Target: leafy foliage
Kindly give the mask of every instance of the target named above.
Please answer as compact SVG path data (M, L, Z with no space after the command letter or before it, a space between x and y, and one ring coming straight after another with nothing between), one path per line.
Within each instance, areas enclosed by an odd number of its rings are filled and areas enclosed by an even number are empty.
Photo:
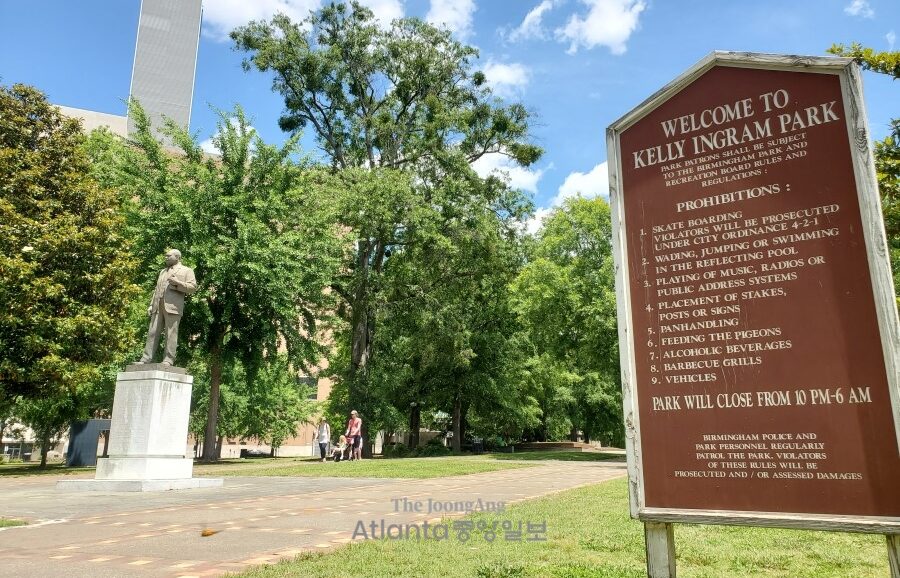
M292 370L285 355L280 355L270 360L257 375L255 379L247 384L247 408L242 429L245 435L255 437L267 443L274 449L279 448L285 440L295 436L300 425L310 420L317 408L316 401L310 400L311 388L300 380Z
M839 56L852 58L865 69L892 76L896 79L900 77L900 51L890 52L877 52L870 48L864 47L861 44L853 42L848 48L841 44L834 44L828 50L829 53Z
M0 304L0 397L21 396L56 403L55 395L70 402L78 388L99 378L100 365L112 359L134 339L123 322L137 289L132 283L135 268L116 195L92 178L90 161L82 149L83 137L79 121L64 117L38 90L22 85L0 88Z
M370 167L400 168L440 158L453 148L462 152L471 161L490 151L508 152L526 166L539 157L539 148L519 142L526 134L528 112L520 105L494 106L482 72L471 72L471 63L478 51L453 40L449 31L438 29L415 18L396 19L387 30L379 28L370 10L354 2L330 4L297 24L281 13L268 22L253 22L230 33L237 49L250 53L243 66L274 73L272 89L285 97L285 111L279 122L282 129L292 133L301 128L312 127L323 151L337 168Z
M424 374L401 359L390 367L400 374L389 375L390 355L374 351L377 340L389 351L401 351L378 336L390 318L392 337L419 340L427 323L433 336L438 328L451 327L444 340L447 364L437 374L442 384L463 387L460 372L475 356L469 323L462 301L428 293L447 279L455 292L466 291L449 276L463 271L451 253L474 239L472 246L491 247L491 242L481 243L478 221L489 210L516 218L521 215L516 197L494 180L479 180L468 164L489 152L502 153L527 166L540 156L541 150L527 142L529 112L520 104L505 106L493 98L482 73L472 70L476 51L455 41L448 31L439 30L417 19L396 19L387 30L378 26L371 11L355 2L329 5L298 24L279 14L269 22L255 22L231 32L237 48L248 53L244 66L273 74L273 89L284 97L285 109L279 125L292 134L302 127L312 128L320 147L341 178L343 192L339 222L356 241L333 288L342 301L339 309L345 322L332 366L347 382L337 384L330 404L334 415L356 407L363 414L365 439L369 428L393 427L418 395L419 383L405 400L389 382L409 383ZM421 323L397 318L400 309L426 306ZM439 272L435 263L449 254L452 265ZM370 365L379 356L385 362L378 374L371 373ZM400 325L413 323L409 331L395 332ZM421 284L408 279L424 273Z
M523 268L513 284L514 308L532 349L530 358L525 366L532 393L541 408L541 425L534 437L540 439L560 438L566 426L582 430L590 437L601 437L608 442L622 442L621 396L619 383L618 344L609 206L604 200L576 197L568 200L546 218L534 248L532 260Z
M329 286L339 263L343 247L332 210L332 196L326 188L328 181L291 156L297 151L296 137L279 149L265 144L253 131L239 107L231 114L220 113L218 132L213 141L222 156L215 158L205 155L193 137L170 122L163 130L178 147L178 152L164 150L151 133L148 119L136 102L131 104L137 127L132 148L108 142L109 148L98 147L97 155L113 165L103 173L128 199L128 229L135 238L148 294L161 264L160 255L169 247L179 248L198 278L199 290L186 304L180 332L191 346L178 348L182 360L196 351L208 368L210 388L203 457L215 460L216 438L223 433L217 429L219 392L224 370L233 371L238 361L249 385L254 383L258 374L283 366L277 355L280 348L285 350L285 362L296 370L310 371L324 353L318 341L317 321L326 316L332 302L323 288ZM284 433L267 432L269 437L283 437Z

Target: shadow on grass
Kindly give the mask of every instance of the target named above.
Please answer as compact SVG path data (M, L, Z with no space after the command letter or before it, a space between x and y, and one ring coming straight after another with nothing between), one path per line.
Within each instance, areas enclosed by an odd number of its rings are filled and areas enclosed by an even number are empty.
M500 453L490 454L490 458L500 460L513 460L536 461L548 460L585 462L596 461L625 461L625 456L611 453L595 452L561 451L523 451L514 453Z
M63 463L52 463L43 468L40 467L39 463L14 463L12 464L0 464L0 477L6 477L54 475L66 475L90 472L94 471L95 467L68 467Z

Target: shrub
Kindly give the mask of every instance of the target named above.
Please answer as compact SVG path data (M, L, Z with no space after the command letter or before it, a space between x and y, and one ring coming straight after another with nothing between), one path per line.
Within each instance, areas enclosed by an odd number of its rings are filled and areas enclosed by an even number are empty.
M396 444L385 445L382 450L382 454L384 458L400 458L409 457L412 453L408 447L401 443L394 443Z
M419 457L434 457L448 455L451 453L450 448L446 447L439 438L433 438L427 442L425 446L416 450L415 454Z

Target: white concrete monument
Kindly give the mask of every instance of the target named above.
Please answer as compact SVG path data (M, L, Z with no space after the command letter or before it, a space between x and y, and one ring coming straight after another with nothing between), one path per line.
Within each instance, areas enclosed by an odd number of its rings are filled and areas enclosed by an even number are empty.
M187 454L188 425L193 377L187 374L184 369L162 364L132 364L117 376L109 443L109 458L99 458L94 480L61 480L56 488L77 491L152 491L222 486L222 479L192 478L193 458Z

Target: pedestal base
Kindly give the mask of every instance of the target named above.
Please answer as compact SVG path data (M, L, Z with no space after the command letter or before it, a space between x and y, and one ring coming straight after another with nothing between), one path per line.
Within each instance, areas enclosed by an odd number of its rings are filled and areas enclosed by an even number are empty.
M187 456L187 442L190 405L193 378L184 369L160 364L131 364L124 373L118 373L110 428L109 449L110 457L98 459L94 480L62 480L57 483L57 489L75 491L157 491L222 486L222 479L192 479L193 460Z
M56 485L57 490L80 492L88 491L109 492L137 492L160 491L192 489L212 487L221 487L224 479L206 478L189 478L185 479L124 480L96 479L59 480Z
M113 456L98 459L95 478L99 480L150 480L187 479L191 478L193 462L192 458L175 457L121 456Z

